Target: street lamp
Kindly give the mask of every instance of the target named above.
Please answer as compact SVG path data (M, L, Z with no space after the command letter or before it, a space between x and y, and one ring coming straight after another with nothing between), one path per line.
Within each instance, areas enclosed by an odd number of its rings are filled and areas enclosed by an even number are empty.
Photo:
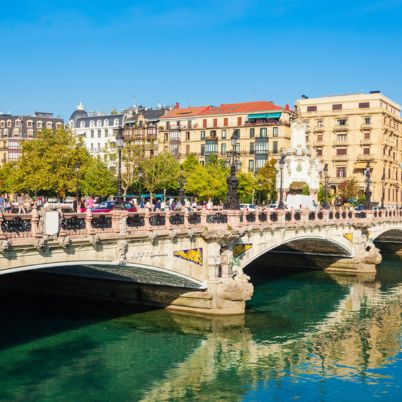
M283 153L279 161L280 175L280 187L279 202L278 209L284 209L283 194L283 170L285 166L285 156Z
M184 175L184 170L182 165L180 168L180 175L178 180L179 190L179 199L182 206L184 205L184 193L185 195L184 187L186 183L186 181Z
M260 180L258 182L259 196L259 200L258 200L260 207L261 205L261 190L262 184Z
M234 129L231 139L232 150L227 152L227 163L230 168L230 173L227 177L228 192L225 206L227 209L238 210L240 209L240 205L239 198L237 191L239 181L236 176L236 172L240 167L239 154L237 151L237 142L240 136L239 133L239 129Z
M371 179L371 174L370 161L368 161L364 172L365 172L366 179L365 198L365 208L366 210L370 210L371 208L371 197L372 193L370 189Z
M122 150L124 143L123 131L123 127L119 127L117 131L116 140L116 144L118 151L118 169L117 188L117 192L116 209L122 209L122 185L121 168Z
M323 171L324 171L324 203L323 207L327 209L329 208L328 201L328 178L329 180L328 173L328 164L325 164Z
M74 212L78 212L80 204L79 184L79 172L80 166L78 160L75 163L76 184L76 211Z
M384 209L385 192L385 170L384 168L383 174L381 180L382 186L382 190L381 205L381 209Z

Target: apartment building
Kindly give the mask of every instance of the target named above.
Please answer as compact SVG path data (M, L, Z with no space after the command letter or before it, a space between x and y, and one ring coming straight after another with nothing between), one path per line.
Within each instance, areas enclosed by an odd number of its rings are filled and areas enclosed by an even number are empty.
M69 121L69 125L74 135L78 138L82 138L83 143L91 155L105 162L110 168L114 167L115 162L110 160L109 155L109 151L112 145L115 141L116 129L122 126L124 114L122 113L111 114L97 113L89 113L85 110L84 105L80 102L76 109L72 114Z
M181 162L191 153L195 154L201 163L205 163L210 155L214 155L224 159L231 148L230 140L234 130L239 129L240 137L237 148L240 155L242 170L254 172L261 168L269 159L278 157L280 150L288 147L290 142L290 121L291 113L288 106L284 107L279 106L269 101L259 101L228 104L222 104L218 106L206 106L182 108L177 104L175 108L162 117L160 123L160 131L162 150L172 152Z
M0 114L0 165L1 165L9 161L16 161L19 157L21 153L22 142L28 140L35 138L40 131L44 129L49 129L54 130L63 127L63 119L54 117L52 113L36 112L32 115L26 115L24 116L8 114Z
M365 186L365 170L369 161L371 176L372 202L380 204L384 192L384 205L392 206L402 202L402 190L401 186L402 174L402 120L400 114L401 106L377 91L366 93L352 94L314 98L303 97L296 102L296 111L298 115L307 125L307 142L313 150L315 155L328 165L329 177L329 183L335 192L340 183L353 177L357 180L360 189L363 193Z

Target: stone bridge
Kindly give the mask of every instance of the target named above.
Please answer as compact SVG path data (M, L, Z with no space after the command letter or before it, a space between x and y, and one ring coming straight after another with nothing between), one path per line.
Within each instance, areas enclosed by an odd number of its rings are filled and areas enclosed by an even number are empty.
M402 210L364 211L262 211L258 212L228 211L199 212L131 213L116 210L106 214L67 214L54 210L37 211L35 207L30 215L0 215L0 274L43 269L47 272L58 272L96 278L102 276L138 284L140 290L137 294L139 301L163 306L179 311L203 314L240 314L244 312L245 302L253 295L253 287L243 270L253 262L264 264L268 256L274 261L285 257L293 266L354 274L375 274L375 265L381 262L381 255L373 243L377 240L402 247ZM76 266L86 267L77 273Z

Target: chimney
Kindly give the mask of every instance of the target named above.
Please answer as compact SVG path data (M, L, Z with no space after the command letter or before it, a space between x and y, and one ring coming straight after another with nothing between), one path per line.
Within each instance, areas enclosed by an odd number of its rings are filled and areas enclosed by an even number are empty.
M180 108L180 103L178 102L176 102L175 107L176 109Z

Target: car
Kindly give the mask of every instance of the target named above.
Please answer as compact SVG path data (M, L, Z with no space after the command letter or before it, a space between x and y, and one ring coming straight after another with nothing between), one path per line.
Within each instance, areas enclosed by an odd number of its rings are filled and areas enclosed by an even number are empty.
M364 209L364 205L362 204L360 204L355 207L355 211L360 211Z
M104 213L111 212L115 207L115 203L112 201L106 201L96 205L92 208L91 209L92 213ZM130 202L126 201L124 202L123 203L123 209L128 211L129 212L137 212L137 209L135 205Z
M275 211L279 209L278 206L278 204L269 204L266 206L270 209L275 210Z
M253 204L240 204L240 209L251 210L255 210L256 208L257 207Z

